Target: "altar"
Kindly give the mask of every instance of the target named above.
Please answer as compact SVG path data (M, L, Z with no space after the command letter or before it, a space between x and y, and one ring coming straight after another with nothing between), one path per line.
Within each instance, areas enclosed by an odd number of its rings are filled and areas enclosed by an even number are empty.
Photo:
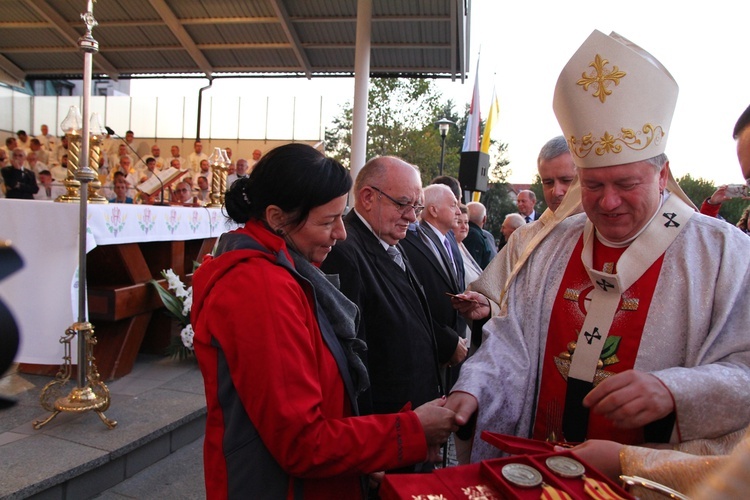
M194 262L210 251L218 236L234 227L218 208L113 204L88 204L86 238L89 322L93 323L98 344L94 351L98 368L104 381L129 373L136 355L143 345L162 350L172 325L166 315L159 314L162 304L156 292L148 282L152 278L161 280L161 270L171 268L184 280L190 281ZM22 370L37 373L54 374L62 361L64 347L59 341L65 332L78 318L78 233L79 205L35 200L0 199L0 238L10 241L24 261L24 267L0 283L0 297L13 313L20 330L20 347L16 359ZM73 364L77 362L75 345Z

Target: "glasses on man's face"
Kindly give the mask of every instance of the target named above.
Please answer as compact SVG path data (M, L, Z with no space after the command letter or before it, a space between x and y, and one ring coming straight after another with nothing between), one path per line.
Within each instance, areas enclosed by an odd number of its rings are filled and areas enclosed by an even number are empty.
M425 207L418 204L412 205L408 203L404 203L397 200L387 194L380 189L373 186L368 186L380 194L384 196L397 206L397 210L401 215L405 215L411 208L414 212L415 216L419 216Z
M190 190L187 188L180 188L175 190L177 192L187 192Z

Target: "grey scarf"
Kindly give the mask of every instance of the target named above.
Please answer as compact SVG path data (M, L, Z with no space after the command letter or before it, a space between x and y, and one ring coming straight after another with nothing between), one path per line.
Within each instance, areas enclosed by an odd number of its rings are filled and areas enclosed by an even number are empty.
M289 250L298 273L313 285L318 302L325 313L345 353L347 360L358 394L370 387L370 383L367 369L357 353L367 351L366 342L356 337L360 317L358 307L339 291L338 287L332 281L337 280L338 276L332 275L325 275L321 270L314 266L294 250L290 248Z

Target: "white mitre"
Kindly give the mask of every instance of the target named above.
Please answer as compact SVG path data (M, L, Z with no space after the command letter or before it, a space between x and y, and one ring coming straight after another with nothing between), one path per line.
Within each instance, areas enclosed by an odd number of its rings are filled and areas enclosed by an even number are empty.
M678 94L678 86L671 74L657 59L640 47L614 32L608 36L595 29L564 67L558 79L554 94L553 109L567 142L576 166L580 168L596 168L633 163L649 159L664 153ZM580 198L576 183L575 189L571 188L555 215L558 220L574 213ZM694 204L678 185L670 172L666 189L694 208Z
M665 67L648 52L616 33L609 36L595 30L585 41L564 67L558 79L554 94L553 109L566 140L576 166L580 168L597 168L634 163L652 158L664 153L678 94L678 85ZM505 292L532 252L562 220L581 211L581 186L577 176L555 213L553 218L525 247L506 283ZM694 205L676 182L670 171L666 189L694 209Z
M664 153L678 94L678 86L671 74L652 55L614 32L609 36L595 30L570 59L559 76L554 93L553 108L576 164L583 169L631 163L648 159Z

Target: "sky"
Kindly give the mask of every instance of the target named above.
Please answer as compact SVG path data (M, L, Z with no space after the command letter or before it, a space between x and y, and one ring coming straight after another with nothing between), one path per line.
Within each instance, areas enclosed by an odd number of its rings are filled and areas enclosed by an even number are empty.
M743 183L731 134L736 120L750 102L750 66L747 62L747 21L750 17L750 3L745 0L715 0L709 3L692 0L653 0L649 2L612 2L582 3L554 0L523 1L503 0L472 0L470 70L465 82L438 79L437 88L460 109L470 100L479 61L480 106L483 119L487 115L494 86L500 105L499 122L491 137L508 144L509 182L530 183L536 173L536 160L540 147L549 139L561 133L552 109L552 96L559 73L573 54L595 28L607 34L615 31L648 51L670 71L680 88L666 152L673 172L678 177L687 174L712 181L716 184ZM335 115L340 105L353 98L354 79L292 79L288 81L248 79L239 82L215 81L214 88L203 95L252 90L273 95L324 96L329 117ZM186 95L194 95L206 80L192 80L179 87L166 81L132 82L131 95L173 94L184 86Z

